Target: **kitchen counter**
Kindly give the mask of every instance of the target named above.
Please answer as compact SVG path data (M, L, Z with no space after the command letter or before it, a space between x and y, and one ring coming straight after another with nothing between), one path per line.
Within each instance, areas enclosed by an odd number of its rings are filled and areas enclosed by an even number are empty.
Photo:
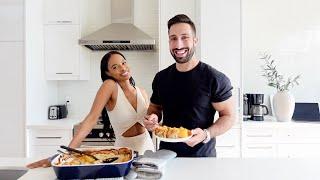
M319 163L320 159L315 158L305 159L248 159L230 158L226 159L206 158L177 158L168 162L164 170L164 175L163 179L185 179L192 179L236 180L284 180L288 179L293 180L309 180L320 179ZM54 180L56 177L52 168L38 168L29 170L26 174L22 176L19 180L28 180L39 179ZM23 167L27 162L31 162L30 159L18 158L0 158L0 168L4 169L4 167L15 168Z
M73 129L73 126L81 121L80 119L76 119L64 118L65 119L51 120L46 120L39 122L30 122L26 124L26 128L29 129Z
M275 117L271 116L265 116L265 120L263 121L251 121L253 120L243 121L242 123L242 127L254 127L252 128L261 127L268 127L272 128L279 127L311 127L309 126L315 127L319 127L320 129L320 122L302 121L296 121L292 120L287 122L281 122L277 121Z

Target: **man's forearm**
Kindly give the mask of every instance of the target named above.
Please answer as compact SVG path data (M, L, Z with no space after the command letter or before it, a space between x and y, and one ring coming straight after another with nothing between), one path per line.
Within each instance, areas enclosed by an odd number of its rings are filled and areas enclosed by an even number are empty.
M229 115L231 116L227 115L229 116L223 116L217 119L215 123L208 128L208 130L210 133L211 138L224 134L227 131L232 127L235 121L235 116Z

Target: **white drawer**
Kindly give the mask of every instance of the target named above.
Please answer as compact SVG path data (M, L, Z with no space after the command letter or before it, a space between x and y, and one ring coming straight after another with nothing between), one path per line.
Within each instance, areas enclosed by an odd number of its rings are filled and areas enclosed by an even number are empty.
M240 129L231 129L224 134L216 137L216 147L227 147L236 146L240 145Z
M276 145L274 144L251 144L249 145L244 145L242 153L243 157L275 157L277 156L277 152Z
M276 134L276 130L272 128L244 128L242 132L242 139L244 143L273 143L275 140Z
M232 158L230 157L235 158L239 158L240 156L240 146L219 146L221 147L216 147L217 157L218 158Z
M70 142L72 138L72 130L53 130L49 129L51 130L29 130L30 145L68 145Z
M57 150L60 149L62 149L57 145L55 146L30 146L30 150L28 156L29 157L33 157L31 158L35 157L39 159L46 158L50 157L57 153Z
M318 127L312 128L313 127L303 128L297 127L293 127L291 128L287 128L279 129L279 137L291 137L296 138L294 137L301 138L320 138L320 132Z

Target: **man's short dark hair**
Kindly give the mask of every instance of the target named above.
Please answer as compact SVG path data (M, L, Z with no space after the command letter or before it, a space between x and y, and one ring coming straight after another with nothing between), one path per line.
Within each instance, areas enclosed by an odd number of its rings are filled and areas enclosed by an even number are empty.
M172 25L180 23L186 23L190 25L195 35L196 35L196 30L195 26L193 22L187 15L183 14L179 14L175 16L169 20L167 26L168 24L168 31L169 31Z

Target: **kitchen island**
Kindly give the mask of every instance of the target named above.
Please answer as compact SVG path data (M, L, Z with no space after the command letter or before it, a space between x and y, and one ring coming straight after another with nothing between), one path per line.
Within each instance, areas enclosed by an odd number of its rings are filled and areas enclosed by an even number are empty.
M291 159L285 158L279 159L265 159L249 158L245 159L235 158L218 159L214 158L177 158L168 162L164 170L164 175L162 179L178 179L189 180L196 179L201 180L207 179L214 180L287 180L309 180L320 179L320 173L319 169L320 159L315 158L305 159ZM52 168L38 168L36 169L31 169L18 180L33 180L37 179L46 180L52 180L57 179ZM22 169L26 163L34 161L33 160L21 158L0 158L0 169L13 169L15 168Z

